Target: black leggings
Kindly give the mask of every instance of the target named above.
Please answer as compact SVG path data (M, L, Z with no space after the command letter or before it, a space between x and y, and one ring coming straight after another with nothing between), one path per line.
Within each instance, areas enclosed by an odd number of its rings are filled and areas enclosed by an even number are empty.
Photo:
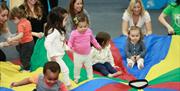
M4 52L0 49L0 61L6 61L6 56Z
M32 42L29 42L22 44L17 45L16 48L19 53L21 62L24 70L29 70L30 68L30 61L33 51L34 45L34 41L30 41Z

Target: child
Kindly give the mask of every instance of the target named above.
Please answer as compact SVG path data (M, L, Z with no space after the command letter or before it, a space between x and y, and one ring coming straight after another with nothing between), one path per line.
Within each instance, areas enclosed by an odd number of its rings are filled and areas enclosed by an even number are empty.
M67 31L68 36L67 36L69 39L71 31L74 30L74 24L73 20L74 18L77 14L84 13L86 15L87 15L89 22L89 27L91 23L90 20L91 22L90 17L90 16L86 9L84 8L85 6L84 7L85 3L84 5L84 0L68 0L70 1L69 6L69 11L68 9L69 12L68 21L65 27Z
M59 64L57 62L51 61L52 62L47 62L44 66L43 70L43 74L33 76L33 77L26 78L18 82L15 82L11 83L11 87L16 87L28 84L35 83L36 85L36 90L39 91L68 91L66 87L62 82L58 80L59 74L61 71Z
M93 73L92 68L91 58L89 54L90 54L91 48L91 43L99 50L101 49L100 45L97 42L93 35L92 30L87 26L89 26L89 22L87 16L85 14L81 13L82 14L77 14L74 19L75 25L75 30L72 31L70 37L69 41L68 42L68 46L73 50L74 54L73 53L74 59L74 80L77 84L80 77L80 71L83 64L85 65L89 80L90 79L94 78L93 77Z
M121 71L118 71L114 68L119 66L115 66L113 57L111 53L110 46L110 39L111 39L110 35L106 32L99 32L96 36L96 38L97 42L101 45L102 49L101 51L98 51L96 48L92 47L91 55L92 57L93 69L101 73L105 76L112 77L117 76L121 74Z
M47 58L52 61L56 61L60 66L62 70L63 78L64 83L69 87L71 86L69 75L69 70L68 68L62 59L65 53L65 49L66 45L65 42L65 38L66 30L65 32L64 27L67 21L68 14L66 10L60 7L57 7L53 8L48 16L47 23L45 27L45 47L47 51Z
M127 61L128 67L132 68L133 67L136 62L138 66L138 69L142 69L144 66L144 58L146 51L145 44L144 46L143 40L143 36L140 28L136 26L132 26L131 28L130 26L130 29L128 33L128 37L127 41L126 50Z
M10 15L10 20L12 20L16 25L17 23L17 34L14 36L7 39L7 40L9 44L13 44L14 41L18 41L19 43L20 44L16 46L16 48L20 55L21 62L23 67L22 68L27 71L29 70L30 66L30 60L33 50L34 44L32 35L39 37L42 35L40 34L32 32L31 34L32 27L31 29L31 24L25 17L24 12L20 9L16 7L15 7L11 10Z

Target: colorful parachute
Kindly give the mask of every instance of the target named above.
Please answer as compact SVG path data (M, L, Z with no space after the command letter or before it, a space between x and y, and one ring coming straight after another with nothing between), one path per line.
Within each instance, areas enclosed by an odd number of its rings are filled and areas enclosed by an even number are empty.
M148 80L149 84L146 88L139 90L142 91L180 91L180 36L176 35L171 36L161 35L150 35L145 37L145 44L147 48L147 53L145 57L145 68L142 70L138 70L136 66L131 69L127 68L126 57L124 51L125 44L126 38L125 36L120 36L114 39L111 44L111 49L113 53L113 57L115 58L115 64L121 67L121 68L117 70L123 70L123 74L121 76L114 78L109 78L101 76L99 73L95 72L95 79L89 80L85 80L87 79L85 70L83 69L81 73L81 80L80 78L81 83L77 84L75 84L72 80L73 87L70 91L137 91L138 89L133 88L128 85L128 82L135 79L144 79ZM12 88L8 87L12 81L17 81L25 77L30 76L34 74L41 73L42 68L33 68L38 70L35 71L30 73L22 73L18 72L19 66L13 64L8 62L1 62L0 65L0 72L1 76L0 83L0 91L13 91L11 90L20 91L24 91L25 88L26 90L27 91L31 91L36 87L33 84L20 87ZM71 61L72 57L72 56L68 51L67 53L64 57L64 59L70 70L70 76L73 80L73 62ZM43 39L41 39L42 43L39 44L39 47L43 43ZM42 64L38 66L35 67L43 66ZM41 54L41 56L43 55L45 54ZM38 46L37 44L36 47Z

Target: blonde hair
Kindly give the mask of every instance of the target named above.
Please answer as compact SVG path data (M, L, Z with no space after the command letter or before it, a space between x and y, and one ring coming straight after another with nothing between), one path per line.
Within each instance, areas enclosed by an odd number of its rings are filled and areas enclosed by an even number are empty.
M134 13L132 11L136 3L139 3L141 7L141 15L143 16L145 12L145 10L143 4L141 0L131 0L127 9L127 12L131 15Z

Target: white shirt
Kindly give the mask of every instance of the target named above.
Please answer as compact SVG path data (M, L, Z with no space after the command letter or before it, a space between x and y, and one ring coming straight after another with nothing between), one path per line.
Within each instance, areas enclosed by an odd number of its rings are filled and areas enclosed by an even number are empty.
M134 24L132 15L130 15L127 11L127 9L124 13L122 18L123 20L128 22L129 23L129 27L134 26L136 26L140 27L143 33L146 33L147 32L145 27L145 23L147 23L151 21L151 19L149 14L146 10L144 14L144 15L139 17L139 19L137 23L137 25Z
M59 31L57 29L53 29L55 30L47 36L46 35L45 42L45 47L47 51L48 59L49 59L54 56L63 56L65 54L65 50L67 46L64 41L65 39L65 35L63 34L61 35Z
M100 51L99 52L96 48L92 47L91 53L92 61L93 64L99 63L103 63L108 62L113 66L114 66L114 61L110 48L110 44L108 47L104 48Z

